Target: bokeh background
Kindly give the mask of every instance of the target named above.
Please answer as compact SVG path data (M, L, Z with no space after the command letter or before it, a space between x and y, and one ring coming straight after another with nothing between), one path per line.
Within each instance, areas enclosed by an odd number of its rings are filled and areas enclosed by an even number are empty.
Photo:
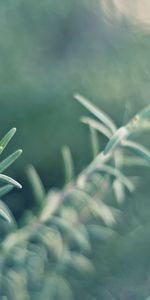
M21 181L24 187L20 193L15 191L5 200L18 218L23 210L32 206L32 198L25 171L27 164L32 163L38 171L46 187L57 186L62 186L63 180L63 166L61 156L61 149L64 144L69 145L73 154L77 174L90 160L90 151L88 131L79 121L80 116L87 112L73 99L73 94L77 92L83 94L113 117L119 126L150 101L150 2L146 0L92 0L45 0L41 1L27 0L0 1L0 120L1 136L11 127L17 127L18 131L14 140L10 147L8 153L14 148L14 144L23 149L24 154L9 173ZM144 141L149 144L147 137Z

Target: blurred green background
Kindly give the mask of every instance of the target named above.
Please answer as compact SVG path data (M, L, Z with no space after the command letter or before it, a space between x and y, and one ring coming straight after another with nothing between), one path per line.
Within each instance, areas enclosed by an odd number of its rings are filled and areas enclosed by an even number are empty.
M0 5L0 126L2 135L11 127L17 127L18 131L13 144L23 148L24 153L22 157L13 168L13 175L23 183L24 187L23 192L13 192L14 198L12 205L12 195L8 196L6 201L18 217L22 207L30 206L30 198L29 185L26 181L25 168L28 163L32 163L38 170L46 186L61 186L63 181L63 167L61 157L61 148L64 144L68 144L72 150L77 172L89 162L90 156L88 131L79 121L79 117L87 112L72 98L74 93L79 92L90 99L113 117L118 125L122 124L125 111L128 118L149 102L150 96L150 61L149 57L150 45L150 4L146 1L134 1L134 4L128 1L118 0L111 1L95 0L46 0L40 1L24 0L1 0Z

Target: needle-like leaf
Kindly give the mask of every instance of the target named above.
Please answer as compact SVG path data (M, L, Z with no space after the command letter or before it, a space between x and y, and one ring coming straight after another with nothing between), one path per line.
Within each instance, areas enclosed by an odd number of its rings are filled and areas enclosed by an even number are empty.
M99 151L99 143L98 139L97 132L94 128L90 126L90 131L91 143L92 149L93 159L98 155Z
M12 164L17 160L22 153L22 152L21 148L20 150L18 150L13 153L0 163L0 173L1 173L5 170Z
M9 223L11 223L15 225L15 221L13 216L10 211L8 207L0 200L0 218L1 218Z
M129 133L126 127L121 127L121 128L116 131L116 132L110 140L106 146L104 150L104 155L106 155L113 150L120 144L123 139L127 138L127 137Z
M150 164L150 151L148 149L141 145L135 142L130 141L126 141L126 140L122 142L123 146L130 148L135 152L138 154L145 160Z
M35 199L38 204L42 204L46 194L45 189L41 180L37 172L33 166L31 165L30 164L27 168L27 173L32 189Z
M0 154L1 154L7 145L14 135L16 131L16 128L12 128L0 141Z
M101 110L98 108L88 100L86 98L79 94L75 94L74 97L77 100L87 109L94 115L103 123L113 132L111 133L115 133L116 129L117 129L115 124L111 118Z
M74 177L74 167L72 155L70 150L68 146L63 146L62 151L62 155L64 163L65 173L65 182L66 184L70 182L71 182L71 181Z
M82 117L81 120L81 122L86 124L90 126L104 135L109 139L111 138L112 134L110 130L104 125L100 123L100 122L88 117Z
M13 189L13 185L9 184L6 185L0 188L0 197L4 196L4 195Z
M21 184L19 183L15 180L10 177L3 174L0 174L0 180L10 184L18 188L22 188Z

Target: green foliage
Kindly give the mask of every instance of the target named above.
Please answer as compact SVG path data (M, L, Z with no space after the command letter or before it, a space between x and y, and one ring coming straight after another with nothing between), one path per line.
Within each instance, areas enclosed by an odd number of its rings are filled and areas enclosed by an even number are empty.
M113 133L116 131L116 126L112 120L102 111L99 109L94 105L90 103L87 99L82 96L78 94L74 96L75 98L76 99L84 106L96 117Z
M18 159L22 152L22 150L18 150L16 151L7 157L7 158L0 162L0 181L5 183L5 185L0 187L0 197L1 197L10 191L14 187L20 188L22 187L20 183L8 176L1 173L4 171L10 166ZM14 135L17 129L13 128L0 140L0 154L2 154L2 153ZM11 223L13 221L13 217L12 217L10 212L6 205L1 201L0 204L0 217L7 221Z
M24 216L24 225L6 237L1 244L0 265L0 298L10 300L35 300L58 300L73 299L78 300L82 299L91 300L122 300L133 299L140 300L149 298L149 276L150 266L148 260L150 247L149 236L150 224L139 224L133 228L129 228L126 216L129 211L126 204L136 188L133 177L126 174L126 169L130 162L130 157L127 147L136 152L139 156L133 156L135 166L140 160L140 165L149 164L149 153L147 149L131 140L142 129L150 125L149 107L145 109L124 126L119 129L103 111L99 110L84 98L79 95L75 97L99 120L88 119L89 129L94 128L92 132L92 149L95 157L97 150L98 138L95 134L95 130L109 133L107 143L103 150L94 158L87 168L83 170L75 180L73 176L73 168L71 152L67 147L63 148L63 157L65 164L66 184L63 190L51 190L45 196L45 191L38 175L33 167L28 168L28 175L36 201L37 209Z
M64 162L65 176L66 180L66 184L70 182L72 179L73 181L74 175L74 168L73 161L70 149L66 146L65 145L62 149L62 154Z
M34 167L32 166L28 166L27 171L28 176L30 180L30 184L31 184L35 200L37 204L37 205L41 206L40 205L43 201L45 197L45 190L43 185L38 174L37 173Z
M54 0L48 1L20 0L6 1L0 1L1 28L0 35L0 63L1 67L0 86L0 100L1 108L0 112L1 128L8 128L14 124L19 128L20 134L16 138L16 143L22 145L24 153L21 161L14 166L17 176L21 176L23 171L22 164L31 163L36 166L44 178L49 176L52 184L62 182L62 174L56 171L57 167L61 168L61 162L59 158L59 150L66 143L73 151L77 171L89 161L89 151L85 151L85 145L88 141L88 137L85 133L84 127L75 122L80 115L80 108L72 100L72 95L76 90L92 98L95 103L107 111L118 124L122 123L124 106L129 105L128 118L140 108L149 102L150 94L149 84L150 76L150 62L149 58L150 46L150 31L134 22L132 13L129 19L115 17L109 22L102 5L106 2L111 15L115 14L115 0L108 1L100 0L65 0L59 1ZM135 9L134 18L136 14L137 0L132 4ZM141 19L145 15L141 9ZM58 128L58 120L63 125ZM52 176L49 169L53 170ZM18 199L19 205L22 199ZM54 132L55 128L55 136L53 141ZM81 157L85 158L81 162Z

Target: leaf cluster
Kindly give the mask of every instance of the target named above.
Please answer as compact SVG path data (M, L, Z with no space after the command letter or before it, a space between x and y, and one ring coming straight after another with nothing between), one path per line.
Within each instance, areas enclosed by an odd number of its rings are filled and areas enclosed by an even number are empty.
M92 146L92 161L87 168L82 171L77 178L74 178L74 168L73 159L69 148L65 146L62 150L65 168L65 184L62 190L54 189L46 192L41 180L33 166L29 166L27 172L32 188L36 203L35 209L31 212L27 212L19 229L8 235L1 244L0 267L0 298L10 300L29 300L33 299L58 300L85 299L92 300L135 299L140 300L149 298L149 285L144 283L150 271L150 266L146 264L144 259L139 259L138 264L134 264L133 249L137 248L135 257L138 258L142 247L138 236L143 236L145 242L148 235L150 225L146 225L147 230L145 235L145 227L141 227L129 232L120 229L124 221L124 212L122 208L127 199L127 195L134 193L136 186L134 179L123 171L131 165L130 157L132 160L132 165L149 166L150 158L150 151L133 140L136 135L150 126L150 106L140 112L125 125L118 129L115 123L106 114L80 95L74 97L91 112L94 117L83 117L82 121L88 125L90 130ZM99 150L98 132L105 135L108 141L103 151ZM138 266L143 277L138 276ZM139 286L139 277L142 282ZM129 269L130 275L126 276ZM132 155L127 150L131 151Z

